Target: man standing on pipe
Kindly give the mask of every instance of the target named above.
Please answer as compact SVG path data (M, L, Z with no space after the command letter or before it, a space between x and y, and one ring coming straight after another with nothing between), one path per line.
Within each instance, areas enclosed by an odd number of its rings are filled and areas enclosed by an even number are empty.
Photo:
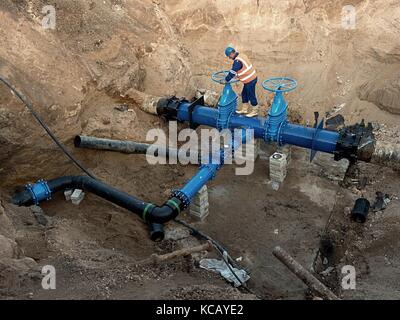
M258 103L256 95L257 73L253 66L247 57L241 54L239 58L239 53L232 47L227 47L225 50L225 55L230 59L234 61L232 68L227 76L225 80L228 82L235 78L239 79L244 85L242 93L242 102L243 104L241 109L236 112L239 114L244 114L248 117L254 117L258 115ZM249 102L251 103L252 107L250 107Z

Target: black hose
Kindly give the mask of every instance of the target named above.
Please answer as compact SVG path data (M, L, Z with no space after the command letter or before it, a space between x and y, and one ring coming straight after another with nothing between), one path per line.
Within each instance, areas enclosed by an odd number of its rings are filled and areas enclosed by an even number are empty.
M47 184L52 193L54 193L68 189L81 189L93 193L102 198L111 202L136 214L146 221L152 223L159 224L163 224L175 218L185 206L183 204L179 199L174 197L170 199L163 205L159 207L151 203L148 203L97 180L86 176L67 176L54 179L47 182ZM30 190L25 190L12 196L12 203L19 206L30 206L35 204L35 199ZM157 226L151 226L154 228L159 230L161 228Z
M31 102L26 99L24 95L15 88L4 78L0 77L0 81L4 83L23 103L29 110L34 117L47 133L58 147L62 150L67 157L79 168L91 178L95 179L95 177L76 159L67 149L64 145L59 142L59 141L37 113L34 109Z
M210 241L224 262L228 267L230 271L235 277L243 288L248 292L255 295L257 298L261 299L259 296L250 289L247 286L240 278L233 269L232 266L233 266L239 269L240 268L230 255L228 253L225 248L216 241L209 236L182 220L176 219L174 221L184 226L190 230L191 230L193 236L199 236L204 239Z

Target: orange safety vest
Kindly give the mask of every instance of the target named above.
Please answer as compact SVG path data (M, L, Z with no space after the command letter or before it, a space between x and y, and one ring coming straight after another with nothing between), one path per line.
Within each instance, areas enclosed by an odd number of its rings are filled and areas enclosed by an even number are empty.
M237 73L237 77L242 83L246 84L252 81L257 78L257 76L256 71L251 63L250 63L248 58L244 56L239 56L235 58L242 63L243 67Z

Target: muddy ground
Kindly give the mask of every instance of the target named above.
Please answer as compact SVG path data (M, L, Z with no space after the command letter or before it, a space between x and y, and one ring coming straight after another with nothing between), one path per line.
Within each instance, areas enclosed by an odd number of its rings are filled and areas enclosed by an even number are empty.
M322 116L340 109L348 125L364 119L382 124L398 139L399 107L398 72L400 68L400 53L398 45L398 1L352 1L359 13L359 28L355 31L342 30L340 26L341 1L331 4L324 1L293 1L276 5L274 1L244 1L228 7L227 1L72 1L52 0L58 14L56 30L43 30L41 9L48 1L6 1L0 5L0 74L9 79L33 101L34 105L55 133L94 174L107 183L146 200L161 203L169 196L171 190L184 184L196 170L195 166L150 166L143 156L74 149L72 141L76 134L144 141L149 128L168 128L162 120L138 109L140 94L184 96L191 99L198 88L222 89L209 81L211 72L230 67L223 55L223 48L231 42L251 57L262 79L272 76L291 75L300 82L299 88L288 96L292 117L301 123L313 122L313 111L319 111ZM294 148L288 177L278 191L272 189L268 176L268 158L275 147L264 145L251 176L235 176L233 166L225 166L209 185L210 214L204 222L198 222L184 213L181 217L223 244L234 258L242 258L240 265L252 272L248 286L256 295L234 288L217 275L199 268L196 257L176 260L160 265L140 263L154 253L162 254L200 242L175 222L168 225L167 239L158 244L149 240L147 228L138 217L88 193L81 206L75 206L58 195L42 206L48 224L43 225L36 219L32 208L17 208L8 202L17 187L41 178L49 179L64 175L81 174L52 143L26 110L4 87L0 85L0 195L0 298L5 299L151 299L160 298L183 299L256 299L300 299L313 298L305 286L271 255L276 244L284 248L344 299L398 299L400 267L398 248L400 179L398 171L367 164L360 165L362 187L339 184L347 164L333 162L330 156L319 154L314 162L310 164L308 151ZM391 201L385 211L371 212L365 225L353 222L348 213L356 198L365 195L372 203L377 191L389 194ZM57 290L42 290L40 269L45 265L55 265L57 272ZM341 267L353 264L357 273L357 290L341 290ZM266 106L266 94L259 88L260 101ZM114 108L122 104L129 106L125 112Z

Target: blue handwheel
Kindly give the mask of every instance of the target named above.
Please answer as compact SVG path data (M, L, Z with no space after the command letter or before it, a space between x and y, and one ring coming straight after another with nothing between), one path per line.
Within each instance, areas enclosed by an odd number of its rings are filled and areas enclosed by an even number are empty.
M268 91L273 92L289 92L295 90L297 87L297 81L291 78L283 77L277 78L270 78L266 80L262 83L263 88Z
M214 82L225 85L226 84L228 83L226 80L225 79L229 73L228 69L223 71L220 71L212 74L212 77L211 77ZM240 80L233 78L229 83L236 83Z

